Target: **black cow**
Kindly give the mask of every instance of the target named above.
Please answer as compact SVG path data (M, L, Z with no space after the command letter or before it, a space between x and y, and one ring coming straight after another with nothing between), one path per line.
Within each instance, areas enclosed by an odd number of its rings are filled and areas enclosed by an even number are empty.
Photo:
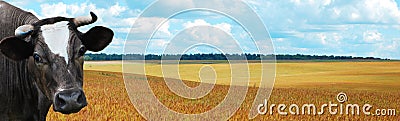
M0 120L45 120L49 109L52 103L55 111L65 114L76 113L88 104L82 89L83 83L83 56L86 51L92 51L96 52L104 49L111 42L114 35L113 31L107 28L99 26L94 27L84 34L76 28L93 23L97 20L97 16L91 12L90 16L73 18L57 17L49 18L40 20L31 13L24 11L5 2L0 1L0 52Z

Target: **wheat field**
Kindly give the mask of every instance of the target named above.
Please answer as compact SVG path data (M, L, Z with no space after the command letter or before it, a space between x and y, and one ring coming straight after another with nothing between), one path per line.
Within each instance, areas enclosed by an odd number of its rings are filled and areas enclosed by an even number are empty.
M338 115L322 114L324 115L289 115L285 116L275 113L272 115L260 115L255 118L257 120L400 120L399 114L400 106L400 83L397 82L400 77L400 62L303 62L295 63L277 63L277 76L274 88L270 97L267 103L300 104L313 103L318 106L330 101L336 101L336 95L340 92L345 92L348 97L348 103L357 103L361 104L368 103L374 106L372 110L379 109L396 109L396 116ZM121 67L120 62L87 62L85 65L84 88L89 104L77 114L65 115L55 112L50 109L47 119L53 120L145 120L136 110L130 102L124 83L123 77L121 73ZM160 65L154 64L145 67L154 71L149 71L147 78L153 91L159 100L167 107L178 112L192 114L204 112L209 110L218 105L224 98L229 89L229 85L227 85L225 80L216 82L220 85L216 85L208 95L198 100L185 99L176 95L168 89L164 81L160 76L160 71L156 71ZM237 112L229 120L246 120L254 97L257 92L257 86L250 86L248 92L244 101ZM197 73L202 64L182 64L179 68L186 71L181 73ZM182 78L189 81L183 81L189 86L194 87L200 83L197 82L198 77L187 74ZM227 65L221 64L211 64L222 78L230 74L222 74ZM254 73L259 70L250 70ZM193 72L188 71L189 67ZM258 66L255 64L250 66Z

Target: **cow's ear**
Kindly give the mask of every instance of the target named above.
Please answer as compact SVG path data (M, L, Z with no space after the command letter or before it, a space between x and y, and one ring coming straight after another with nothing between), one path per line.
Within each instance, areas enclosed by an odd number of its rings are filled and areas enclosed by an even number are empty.
M13 60L18 61L26 59L33 54L34 48L34 47L31 43L27 42L24 40L17 37L8 37L0 41L0 47L1 53L2 53L9 58Z
M92 28L89 31L84 34L83 35L82 44L90 51L97 52L102 50L110 44L114 35L113 31L111 29L104 27L100 26L96 26Z

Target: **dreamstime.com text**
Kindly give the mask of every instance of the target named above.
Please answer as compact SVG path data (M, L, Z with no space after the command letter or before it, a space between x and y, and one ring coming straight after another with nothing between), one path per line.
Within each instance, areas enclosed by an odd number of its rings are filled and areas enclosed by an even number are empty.
M346 94L342 92L338 94L336 98L339 103L334 103L330 101L318 107L316 105L312 104L305 104L298 106L300 105L294 104L289 105L283 104L272 104L268 106L268 103L266 99L265 99L263 104L259 104L257 109L259 114L264 115L268 114L273 115L273 113L277 113L280 115L318 115L316 114L321 115L325 113L326 109L328 110L329 114L334 115L338 114L353 115L360 115L362 112L364 115L379 116L396 116L396 109L378 109L372 110L373 105L367 104L360 105L358 104L344 104L347 100L347 96Z

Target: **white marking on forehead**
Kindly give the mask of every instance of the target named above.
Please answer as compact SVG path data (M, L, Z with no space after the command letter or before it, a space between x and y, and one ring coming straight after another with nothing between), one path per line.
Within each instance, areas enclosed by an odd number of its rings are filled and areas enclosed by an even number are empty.
M65 59L66 63L68 63L68 52L69 35L68 22L66 21L61 21L63 22L58 22L54 24L48 25L44 25L41 27L43 38L44 36L44 40L52 52L52 53L57 54Z

